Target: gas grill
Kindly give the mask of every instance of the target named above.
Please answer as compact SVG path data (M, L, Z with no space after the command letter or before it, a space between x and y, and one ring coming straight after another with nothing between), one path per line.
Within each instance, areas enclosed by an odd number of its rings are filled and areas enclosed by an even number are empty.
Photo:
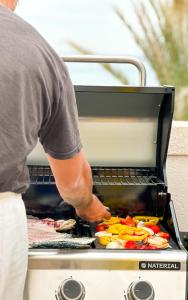
M71 300L93 300L97 299L102 300L112 299L123 300L164 300L168 298L172 300L187 300L187 253L181 241L173 203L167 185L166 172L165 168L173 114L175 88L170 86L150 87L145 87L145 70L143 65L136 60L123 57L90 57L68 57L63 60L70 62L129 63L136 66L140 73L140 86L75 86L79 117L80 130L83 144L92 168L94 186L93 191L105 205L109 207L113 215L123 216L132 215L156 216L160 218L160 225L171 235L170 248L165 250L120 250L104 249L97 241L92 243L90 249L29 249L29 267L27 284L25 290L25 300ZM72 233L79 237L93 237L95 230L95 224L91 224L76 217L74 209L69 205L63 202L56 188L54 178L44 156L38 147L28 160L28 164L31 180L31 186L23 197L26 205L27 213L42 218L51 217L55 219L66 219L73 218L77 220L76 226Z

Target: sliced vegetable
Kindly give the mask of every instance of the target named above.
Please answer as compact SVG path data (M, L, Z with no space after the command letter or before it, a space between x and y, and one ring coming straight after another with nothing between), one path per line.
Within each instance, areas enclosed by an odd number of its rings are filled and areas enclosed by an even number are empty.
M147 236L148 238L149 233L142 228L130 227L127 228L127 229L122 232L119 236L119 238L127 241L143 241Z
M151 229L147 227L143 227L141 228L148 232L148 234L152 236L153 234L154 236L154 231Z
M160 231L160 232L157 233L157 236L168 240L170 239L170 234L169 233Z
M125 249L137 249L137 245L135 241L127 241L124 246Z
M144 241L151 246L154 246L158 248L159 249L165 249L169 247L169 245L167 239L162 238L157 236L151 236L153 237L149 237Z
M135 222L132 217L128 216L125 218L121 218L120 220L121 224L129 226L133 226L134 227L135 226Z
M124 243L120 242L122 241L117 240L117 241L110 242L106 247L108 249L124 249Z
M157 225L159 221L159 218L158 217L150 216L135 216L133 219L137 225L140 221L143 221L144 222L144 226L149 225Z
M110 233L105 232L107 231L99 231L95 233L96 238L97 237L102 236L112 236L112 234Z
M150 229L156 234L160 232L160 227L156 225L146 225L146 227Z
M109 228L107 230L108 233L117 234L121 234L119 233L126 231L124 230L128 230L128 228L131 228L129 226L120 224L116 224L109 226Z
M104 219L102 224L112 225L115 224L119 224L120 222L120 218L118 217L112 217L108 220Z
M97 232L104 231L105 231L105 226L104 228L103 224L100 224L96 226L96 230Z
M112 236L103 236L99 237L99 242L102 246L106 246L111 242L116 241L118 239L118 235L114 236L116 235Z

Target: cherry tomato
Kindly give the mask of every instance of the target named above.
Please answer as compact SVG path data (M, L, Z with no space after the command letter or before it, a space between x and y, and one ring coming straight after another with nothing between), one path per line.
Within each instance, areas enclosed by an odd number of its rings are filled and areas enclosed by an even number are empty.
M170 234L165 232L160 231L157 235L158 236L165 239L169 240L170 238Z
M124 248L127 249L137 249L137 245L135 241L127 241L125 244Z
M132 217L128 216L125 218L123 218L120 220L121 224L134 227L135 225L135 223Z
M156 225L147 225L146 227L150 229L156 234L160 232L160 227Z
M100 226L100 224L96 226L96 230L97 232L104 231L105 231L105 227L101 224Z

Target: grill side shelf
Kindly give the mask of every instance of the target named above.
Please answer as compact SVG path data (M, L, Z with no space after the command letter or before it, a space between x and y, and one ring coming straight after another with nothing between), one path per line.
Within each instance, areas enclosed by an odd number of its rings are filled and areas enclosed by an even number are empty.
M94 185L116 185L120 186L129 185L152 185L163 184L163 181L152 173L151 170L147 169L122 168L103 168L92 168L93 178ZM54 185L55 181L54 177L49 166L36 166L28 166L29 170L31 184L38 185Z

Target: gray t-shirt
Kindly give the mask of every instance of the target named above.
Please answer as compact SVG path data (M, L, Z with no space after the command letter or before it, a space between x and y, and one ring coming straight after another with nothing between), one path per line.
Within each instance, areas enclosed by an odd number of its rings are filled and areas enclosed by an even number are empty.
M78 127L77 109L76 104L74 90L65 65L55 52L33 27L19 17L7 8L0 6L0 192L11 191L19 193L25 191L28 186L29 180L28 171L26 165L26 159L28 155L33 149L39 139L43 146L45 151L53 157L59 159L65 159L70 158L80 151L81 147L80 137Z

